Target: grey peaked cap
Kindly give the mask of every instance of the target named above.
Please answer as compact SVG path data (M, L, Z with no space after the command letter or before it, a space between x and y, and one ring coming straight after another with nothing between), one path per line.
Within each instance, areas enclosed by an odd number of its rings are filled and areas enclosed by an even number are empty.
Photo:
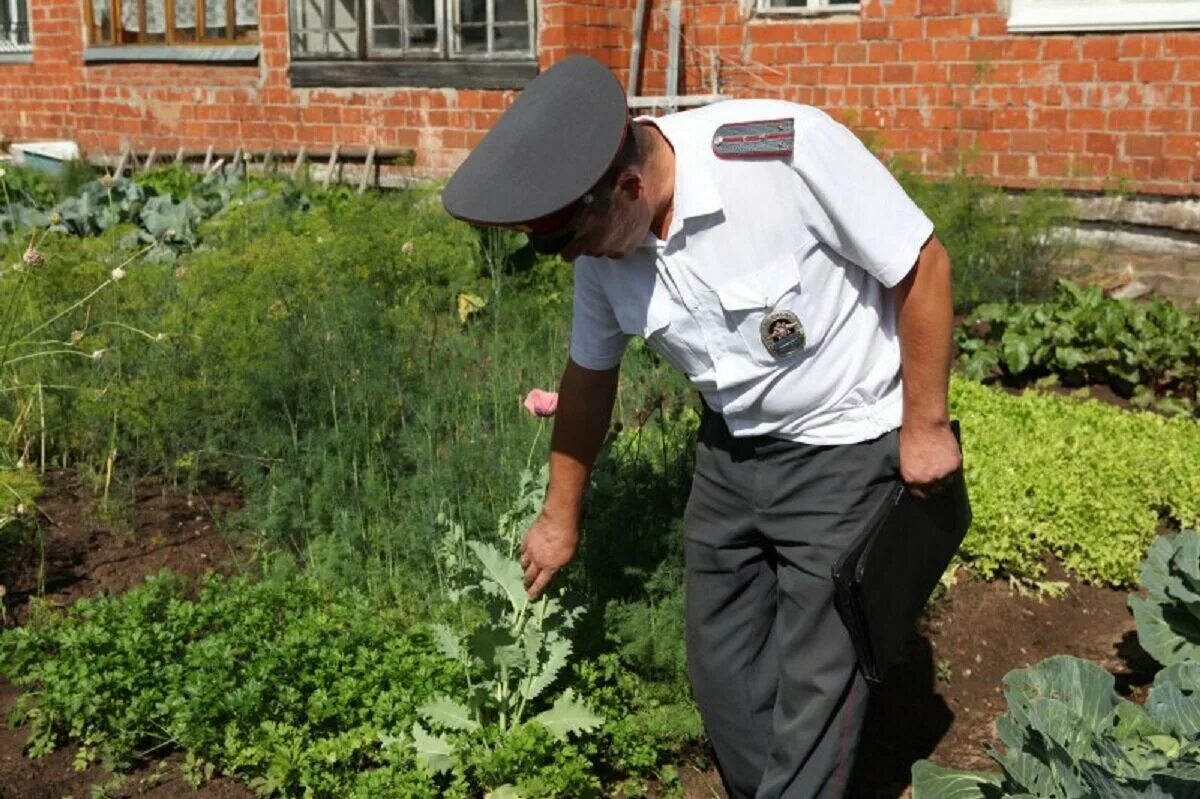
M545 217L568 207L595 185L614 162L623 141L628 115L624 90L610 70L591 57L576 54L563 60L532 80L452 176L443 193L443 206L452 216L477 225L515 226Z

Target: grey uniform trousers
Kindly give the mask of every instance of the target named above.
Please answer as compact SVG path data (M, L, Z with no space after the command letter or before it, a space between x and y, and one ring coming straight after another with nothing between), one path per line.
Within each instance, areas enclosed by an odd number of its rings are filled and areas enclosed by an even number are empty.
M838 446L814 446L765 437L734 440L720 415L706 411L701 427L693 484L685 516L686 634L689 673L696 699L716 753L719 770L731 799L824 799L844 795L868 700L868 687L859 670L851 640L835 608L831 568L899 479L898 430L864 443Z

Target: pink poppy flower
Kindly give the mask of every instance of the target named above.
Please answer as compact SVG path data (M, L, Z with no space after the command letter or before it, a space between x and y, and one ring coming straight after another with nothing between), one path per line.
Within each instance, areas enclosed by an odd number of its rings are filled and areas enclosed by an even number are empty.
M524 407L532 414L539 417L550 417L554 415L557 407L558 399L558 393L546 391L539 389L532 389L526 396L523 403Z

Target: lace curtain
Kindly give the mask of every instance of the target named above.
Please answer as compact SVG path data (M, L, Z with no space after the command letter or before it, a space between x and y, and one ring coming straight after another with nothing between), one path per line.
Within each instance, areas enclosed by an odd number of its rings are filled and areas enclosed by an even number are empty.
M165 0L145 0L146 34L161 34L165 32ZM226 8L224 0L207 0L204 5L204 23L207 30L224 29L226 22ZM196 24L196 0L175 0L175 27L180 28L194 28ZM257 26L257 0L235 0L235 21L238 26ZM122 27L128 31L135 32L139 31L139 1L127 0L121 6Z

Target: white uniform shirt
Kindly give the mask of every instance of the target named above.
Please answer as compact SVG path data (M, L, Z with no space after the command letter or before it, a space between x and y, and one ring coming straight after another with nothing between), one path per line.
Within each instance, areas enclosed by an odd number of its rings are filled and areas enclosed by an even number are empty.
M576 260L571 359L587 369L609 369L618 365L630 336L638 335L689 378L711 408L723 414L734 436L765 435L820 445L866 441L900 426L902 410L899 343L890 289L908 274L934 227L885 168L851 132L815 108L774 100L733 100L652 120L675 149L674 216L665 241L650 234L640 247L621 260L582 256ZM722 124L793 118L795 135L793 156L721 159L713 153L713 134ZM765 313L792 311L804 327L806 345L783 357L768 352L759 331Z

